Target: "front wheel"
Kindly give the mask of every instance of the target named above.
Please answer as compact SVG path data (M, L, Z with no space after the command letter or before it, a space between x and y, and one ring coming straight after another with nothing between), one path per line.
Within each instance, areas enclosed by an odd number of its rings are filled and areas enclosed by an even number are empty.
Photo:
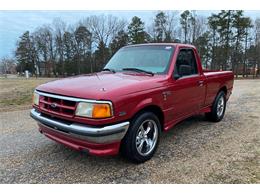
M161 125L156 115L151 112L146 112L134 118L131 122L130 129L129 127L128 131L121 144L121 150L123 155L130 160L139 163L145 162L151 158L155 152L159 142L159 140L161 129Z
M217 122L221 121L223 118L225 113L226 107L226 96L224 92L222 91L220 92L219 92L212 106L212 109L210 113L206 113L206 118L210 120L210 121Z

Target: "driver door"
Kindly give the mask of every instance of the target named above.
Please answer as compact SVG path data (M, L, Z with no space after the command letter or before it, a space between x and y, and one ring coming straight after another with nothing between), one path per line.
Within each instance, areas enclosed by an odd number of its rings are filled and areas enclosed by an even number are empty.
M169 102L173 108L172 118L176 119L185 118L197 112L198 112L204 101L205 97L205 92L206 88L204 84L204 75L200 75L198 69L198 65L193 49L189 48L181 49L180 50L175 64L172 82L170 86L169 89L172 95L168 97L170 97ZM180 70L181 65L190 66L190 73L186 73L185 75L181 75Z

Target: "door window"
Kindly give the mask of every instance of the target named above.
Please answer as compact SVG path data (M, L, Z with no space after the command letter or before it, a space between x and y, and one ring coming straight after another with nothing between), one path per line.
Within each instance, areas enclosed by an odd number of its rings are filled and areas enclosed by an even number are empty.
M196 59L194 53L192 49L181 49L179 53L177 59L174 70L174 76L176 76L176 75L180 77L185 76L194 75L198 74L197 64Z

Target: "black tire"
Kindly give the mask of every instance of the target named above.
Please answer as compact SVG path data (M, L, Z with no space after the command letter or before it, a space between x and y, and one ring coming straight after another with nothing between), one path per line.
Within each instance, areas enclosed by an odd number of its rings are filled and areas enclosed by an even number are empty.
M146 112L138 115L132 120L129 128L121 144L121 154L128 159L133 162L138 163L142 163L150 159L154 154L156 150L159 143L159 141L161 130L161 126L160 122L158 118L154 113L150 112ZM141 138L140 137L142 133L140 132L147 132L141 130L141 126L145 126L147 122L147 128L150 127L150 131L148 130L149 133L147 133L146 137L146 141L142 140L145 138ZM139 140L141 140L140 142L143 142L142 147L146 147L145 149L151 149L151 150L148 154L142 155L141 152L145 153L142 148L138 150L137 148L141 148L137 146L139 142ZM156 132L157 130L157 138L153 145L152 143L153 138L156 137ZM151 144L152 146L153 147L147 147ZM148 129L144 129L142 130L146 130ZM141 144L138 145L141 146Z
M218 122L222 120L224 116L226 108L226 96L224 92L225 91L220 91L217 95L212 106L212 108L211 112L207 113L205 113L206 118L211 121L214 122ZM220 112L218 112L220 107L218 107L220 103L220 101L222 101L223 99L223 110L220 114Z

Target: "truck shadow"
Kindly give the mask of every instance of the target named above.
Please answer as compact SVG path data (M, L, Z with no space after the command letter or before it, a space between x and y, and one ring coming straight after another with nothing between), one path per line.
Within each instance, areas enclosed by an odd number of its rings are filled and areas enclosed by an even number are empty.
M160 139L160 143L155 156L150 160L161 158L161 157L166 158L171 158L175 155L181 153L178 146L180 143L182 150L189 149L194 149L207 142L204 135L210 126L214 125L214 123L209 122L205 120L204 115L196 115L198 116L193 116L179 123L167 132L163 132ZM59 149L64 151L60 153L62 154L66 160L78 161L86 164L93 163L100 167L103 164L107 166L110 161L113 165L113 162L117 164L117 165L121 164L125 166L126 164L133 165L133 163L128 161L119 155L115 156L100 157L92 156L82 152L75 151L62 145L60 145ZM177 153L176 150L179 150Z

